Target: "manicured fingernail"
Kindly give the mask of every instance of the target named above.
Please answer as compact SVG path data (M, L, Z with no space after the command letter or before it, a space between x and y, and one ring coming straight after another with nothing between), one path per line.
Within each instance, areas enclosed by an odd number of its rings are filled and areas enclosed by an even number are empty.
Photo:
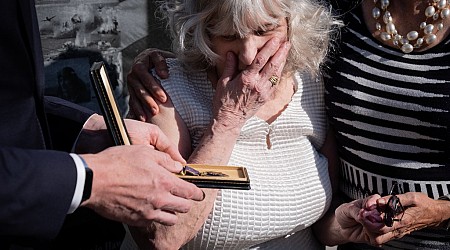
M203 196L202 201L206 198L206 195L202 189Z

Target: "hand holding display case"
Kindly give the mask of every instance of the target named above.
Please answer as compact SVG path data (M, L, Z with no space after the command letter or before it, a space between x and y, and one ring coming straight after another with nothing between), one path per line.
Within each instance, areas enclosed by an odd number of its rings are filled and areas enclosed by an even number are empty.
M250 180L246 168L237 166L220 166L197 164L187 164L177 176L200 187L205 188L230 189L242 189L246 190L250 189ZM113 139L115 145L132 145L127 132L125 124L121 116L115 100L111 86L105 66L103 62L95 62L90 69L90 73L91 81L93 86L109 132Z

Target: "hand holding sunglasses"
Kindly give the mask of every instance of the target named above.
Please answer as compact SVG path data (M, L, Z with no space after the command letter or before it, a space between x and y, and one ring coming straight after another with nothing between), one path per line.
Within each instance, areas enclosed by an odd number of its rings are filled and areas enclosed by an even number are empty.
M384 209L384 224L389 227L392 227L395 221L400 221L403 217L404 213L404 209L400 201L400 200L396 194L400 194L403 193L402 187L397 182L393 182L393 184L389 193L391 196L388 201ZM394 193L395 188L399 192L395 193Z

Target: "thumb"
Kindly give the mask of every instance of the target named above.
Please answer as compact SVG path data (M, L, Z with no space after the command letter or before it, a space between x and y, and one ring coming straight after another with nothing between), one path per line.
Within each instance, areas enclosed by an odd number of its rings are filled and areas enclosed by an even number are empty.
M149 127L151 131L149 132L150 136L150 145L152 145L158 150L162 152L166 153L175 161L181 162L182 163L186 163L186 162L181 155L178 150L176 145L166 136L158 126L150 124L151 126ZM177 165L176 167L181 169L182 168Z

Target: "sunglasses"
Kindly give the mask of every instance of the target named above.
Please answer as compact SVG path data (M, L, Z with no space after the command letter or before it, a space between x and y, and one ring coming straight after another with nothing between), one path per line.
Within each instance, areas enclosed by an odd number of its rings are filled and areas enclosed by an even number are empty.
M388 201L387 205L385 209L384 220L385 225L389 227L392 227L395 221L401 221L402 218L404 214L404 209L401 203L399 198L394 194L394 190L396 187L399 191L398 195L399 194L403 193L402 187L397 182L393 182L393 184L389 193L391 196Z

